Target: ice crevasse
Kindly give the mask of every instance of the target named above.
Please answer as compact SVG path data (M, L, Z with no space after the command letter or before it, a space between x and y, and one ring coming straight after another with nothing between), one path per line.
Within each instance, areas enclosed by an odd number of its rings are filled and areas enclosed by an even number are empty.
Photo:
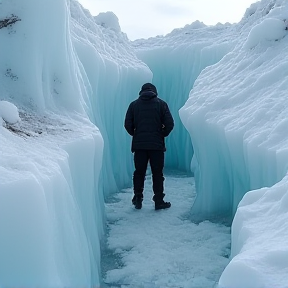
M14 103L19 109L21 121L14 126L3 120L0 132L1 149L0 166L0 227L4 237L0 237L0 286L75 286L96 287L101 284L99 243L103 233L105 219L104 198L113 192L130 185L133 166L129 137L122 128L127 105L136 98L143 83L152 81L158 87L159 96L168 102L175 119L175 130L167 141L167 166L175 169L190 170L194 172L198 195L191 211L192 220L233 218L231 260L218 282L220 288L272 287L275 279L284 287L288 281L284 272L281 278L272 273L276 258L278 270L287 271L287 258L280 256L287 254L287 193L288 142L287 135L287 73L288 69L286 21L288 8L285 1L263 0L252 5L238 24L219 24L210 28L199 22L172 31L168 36L130 42L114 22L105 23L105 16L94 17L76 1L60 0L19 1L0 1L0 20L15 15L15 24L0 29L1 54L0 59L0 99ZM270 233L270 238L260 229L254 227L265 227Z

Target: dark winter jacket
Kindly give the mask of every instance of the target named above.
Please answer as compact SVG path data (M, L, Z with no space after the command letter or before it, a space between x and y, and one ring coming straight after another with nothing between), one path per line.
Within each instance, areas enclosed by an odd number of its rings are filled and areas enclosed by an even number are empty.
M131 149L133 153L136 150L161 150L166 151L164 137L167 137L174 127L174 121L166 102L157 97L157 91L155 86L149 83L142 86L142 89L139 94L139 98L131 103L128 108L125 119L125 128L130 135L133 136Z

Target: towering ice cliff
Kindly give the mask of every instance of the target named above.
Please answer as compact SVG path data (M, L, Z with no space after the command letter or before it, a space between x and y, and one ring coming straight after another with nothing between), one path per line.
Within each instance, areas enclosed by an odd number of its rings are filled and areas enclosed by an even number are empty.
M180 111L181 118L191 137L195 153L194 160L198 197L193 207L195 214L213 217L216 215L233 216L239 202L247 191L267 186L272 186L285 176L287 169L287 136L284 132L286 124L287 104L285 99L287 75L286 39L287 32L284 22L287 16L285 2L271 5L272 1L263 1L248 8L242 21L236 26L240 28L235 48L216 64L204 70L196 81L187 101Z
M88 80L74 48L71 34L69 1L35 1L0 1L1 28L0 33L1 52L0 61L0 99L14 103L19 109L21 122L11 124L8 118L2 116L0 131L0 170L0 219L1 234L0 241L0 285L4 287L39 287L90 286L99 284L100 251L99 240L103 232L103 219L104 215L103 196L98 190L99 175L102 165L103 139L97 127L91 123L87 116L92 114L87 84Z
M89 90L88 92L91 103L93 115L91 120L99 127L105 143L104 147L103 164L101 176L103 183L103 191L104 195L108 195L120 188L131 184L132 164L132 155L130 150L131 140L129 135L123 130L123 126L126 110L130 102L137 98L141 87L144 83L152 80L152 74L148 67L137 58L126 35L118 29L118 18L112 13L108 13L95 17L91 16L89 12L84 10L79 3L75 1L71 1L71 13L72 17L71 21L73 41L74 47L89 82Z
M17 286L100 286L100 249L99 244L103 234L105 216L104 209L104 197L131 183L132 165L132 155L130 151L130 137L124 132L123 125L125 113L124 107L138 95L139 88L144 82L151 81L152 75L148 67L139 60L130 46L127 36L121 32L117 17L112 13L92 17L78 2L69 0L36 1L30 0L24 1L0 1L0 35L1 45L0 68L0 100L7 100L18 106L21 122L11 124L2 114L1 123L1 174L0 188L1 206L1 231L6 235L0 239L1 259L0 285ZM18 239L23 239L21 246Z
M123 130L124 109L120 109L137 95L142 82L151 80L152 75L147 66L137 59L130 46L127 37L117 27L118 20L108 15L108 26L101 25L99 18L94 18L76 2L63 0L19 1L0 1L0 45L1 49L0 64L0 100L10 101L18 107L21 121L17 123L11 123L1 114L1 151L0 164L1 170L0 193L1 202L0 277L0 286L51 287L94 287L100 284L100 251L99 242L103 235L104 221L104 196L131 182L132 161L129 146L130 139ZM127 168L128 172L123 169L123 162Z

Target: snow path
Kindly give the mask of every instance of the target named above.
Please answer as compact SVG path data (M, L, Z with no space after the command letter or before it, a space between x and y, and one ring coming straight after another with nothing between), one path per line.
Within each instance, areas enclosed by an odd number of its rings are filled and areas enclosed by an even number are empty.
M108 287L159 288L165 287L184 288L211 288L215 286L223 270L228 263L228 256L230 252L230 228L221 224L217 224L206 221L199 224L194 224L188 216L195 197L194 178L174 171L165 173L165 200L171 202L172 208L165 210L155 211L152 200L152 182L151 175L146 176L143 206L141 210L135 210L131 203L132 195L132 189L126 189L117 194L106 206L108 232L106 248L102 252L102 261L104 280Z

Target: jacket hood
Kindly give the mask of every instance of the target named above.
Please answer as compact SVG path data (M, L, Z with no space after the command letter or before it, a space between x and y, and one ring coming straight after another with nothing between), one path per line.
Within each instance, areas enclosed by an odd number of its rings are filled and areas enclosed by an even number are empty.
M139 99L145 100L149 100L153 98L157 97L157 93L154 92L150 90L151 91L147 90L149 91L140 91L139 96L140 94Z
M141 93L145 91L150 91L155 92L153 93L157 95L156 96L158 95L156 87L152 84L151 83L147 83L143 85L140 92L139 91L139 95L143 94Z

